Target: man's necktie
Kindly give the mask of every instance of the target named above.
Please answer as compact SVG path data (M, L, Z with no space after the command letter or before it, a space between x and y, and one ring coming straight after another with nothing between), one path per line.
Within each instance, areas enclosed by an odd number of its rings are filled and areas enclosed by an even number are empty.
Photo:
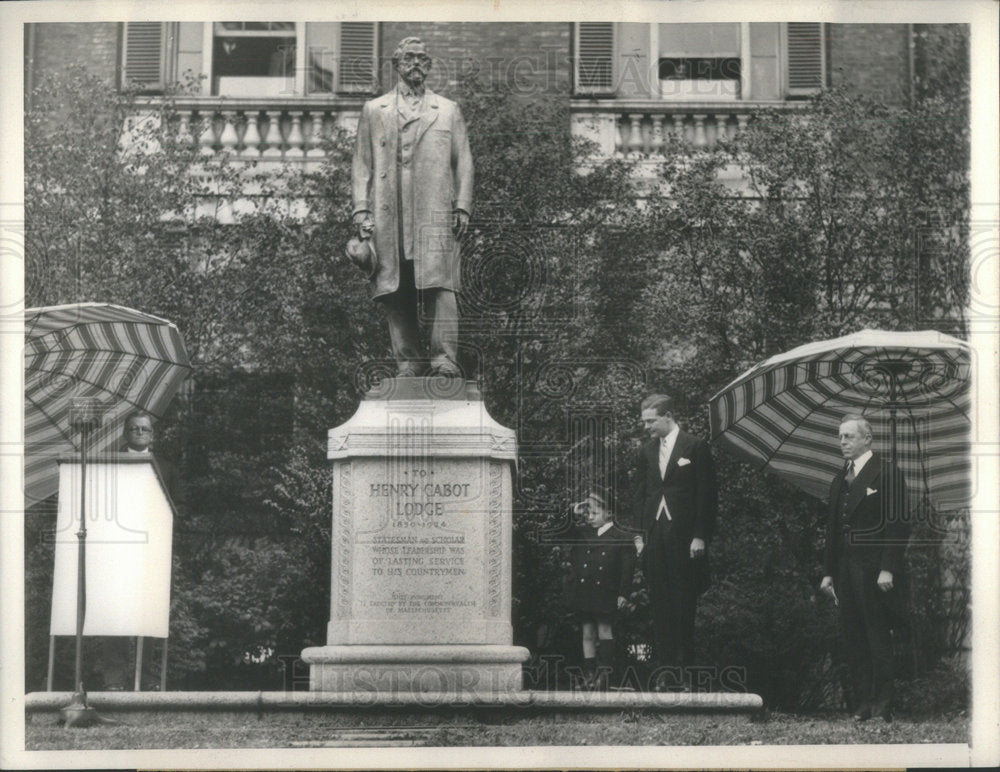
M845 481L849 487L854 481L856 477L854 466L854 460L849 461L847 470L845 476Z

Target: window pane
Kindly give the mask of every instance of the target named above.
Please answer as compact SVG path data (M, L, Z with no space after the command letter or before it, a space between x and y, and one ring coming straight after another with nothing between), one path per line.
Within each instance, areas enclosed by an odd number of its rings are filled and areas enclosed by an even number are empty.
M339 24L335 22L312 22L307 24L306 31L307 39L308 93L330 93L335 89L336 77L335 73Z
M232 38L220 37L215 39L213 55L214 76L261 76L294 77L295 55L295 38L271 37L244 37Z
M740 58L674 58L660 58L659 63L659 79L664 80L740 80Z
M220 22L215 24L212 57L212 91L214 95L239 97L258 96L275 96L295 92L296 39L293 22ZM289 26L291 29L276 29L280 26Z
M740 57L740 24L736 22L731 23L667 23L659 25L659 57Z
M267 36L271 35L282 36L295 36L295 22L214 22L214 35L257 36Z

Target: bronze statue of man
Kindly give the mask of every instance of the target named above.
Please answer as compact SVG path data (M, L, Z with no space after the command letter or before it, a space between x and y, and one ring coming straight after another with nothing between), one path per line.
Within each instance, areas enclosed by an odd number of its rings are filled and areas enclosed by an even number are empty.
M359 241L352 240L347 253L369 274L371 294L385 309L398 376L435 375L459 378L457 293L461 287L459 242L467 228L472 206L473 166L465 124L459 106L424 86L432 62L419 38L407 37L401 41L391 58L399 80L391 91L364 104L359 122L352 169L353 221ZM424 320L429 332L429 351L421 343L418 319Z

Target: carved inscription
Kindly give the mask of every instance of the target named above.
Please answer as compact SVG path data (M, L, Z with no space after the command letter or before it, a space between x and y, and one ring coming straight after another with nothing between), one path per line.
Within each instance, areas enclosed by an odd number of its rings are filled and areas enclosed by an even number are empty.
M432 468L418 463L392 465L379 477L367 476L356 490L356 497L366 499L365 510L372 519L373 529L357 537L355 557L355 574L358 584L368 588L364 596L355 598L356 609L362 617L417 621L418 617L436 619L453 615L482 616L485 604L482 575L486 513L489 502L478 464L437 462Z
M468 500L470 484L457 482L423 482L420 478L427 476L418 474L424 470L413 470L416 482L386 483L370 483L369 496L373 498L385 497L391 499L395 505L390 511L394 526L418 528L435 527L448 527L444 519L445 502L451 499L463 499ZM408 469L404 476L410 477Z
M371 568L373 576L462 576L466 575L465 560L465 536L446 537L437 535L436 537L397 540L397 537L376 537L371 547ZM446 540L447 544L439 543Z

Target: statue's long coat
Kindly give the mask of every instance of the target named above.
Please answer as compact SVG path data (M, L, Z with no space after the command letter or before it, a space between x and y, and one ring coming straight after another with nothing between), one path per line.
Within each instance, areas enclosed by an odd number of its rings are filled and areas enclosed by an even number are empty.
M374 243L378 264L369 288L373 297L394 292L399 284L398 247L399 217L402 221L406 255L414 260L416 286L420 289L433 288L460 290L459 248L452 230L453 211L457 208L472 212L473 165L465 124L457 104L427 89L425 93L424 109L412 133L412 146L402 151L409 162L406 175L397 174L397 154L400 142L397 94L394 90L365 103L359 121L353 164L353 212L370 211L375 222ZM402 180L402 211L397 211L397 177Z

